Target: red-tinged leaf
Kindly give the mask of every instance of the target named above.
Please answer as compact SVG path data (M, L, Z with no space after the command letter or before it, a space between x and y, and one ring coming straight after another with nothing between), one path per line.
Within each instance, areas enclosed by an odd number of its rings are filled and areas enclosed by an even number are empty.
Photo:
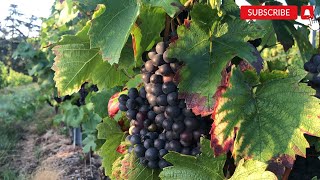
M113 117L118 113L119 109L119 104L120 104L118 100L118 99L121 94L119 92L115 94L109 99L108 106L108 113L110 117Z
M126 146L121 144L117 147L116 151L121 154L125 154L127 151Z
M187 26L185 27L190 28L190 20L188 19L184 19L184 26Z
M241 158L252 158L263 162L267 162L272 158L284 154L289 156L294 159L296 154L301 156L305 156L305 149L310 146L304 136L306 132L315 136L320 136L320 126L318 116L320 114L319 101L314 97L315 91L304 83L299 83L306 74L305 72L297 69L289 69L289 73L285 76L279 73L278 78L269 75L269 72L262 72L259 76L253 71L248 71L242 72L238 69L233 69L233 74L230 80L230 86L223 95L213 115L215 121L211 130L213 148L223 151L230 149L237 162ZM263 81L260 80L264 77Z

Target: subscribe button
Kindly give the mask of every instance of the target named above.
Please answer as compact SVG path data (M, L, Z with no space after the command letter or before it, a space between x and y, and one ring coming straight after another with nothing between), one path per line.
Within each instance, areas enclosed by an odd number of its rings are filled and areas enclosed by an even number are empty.
M298 7L296 6L241 6L240 13L241 20L242 19L249 20L293 20L297 19L298 13Z

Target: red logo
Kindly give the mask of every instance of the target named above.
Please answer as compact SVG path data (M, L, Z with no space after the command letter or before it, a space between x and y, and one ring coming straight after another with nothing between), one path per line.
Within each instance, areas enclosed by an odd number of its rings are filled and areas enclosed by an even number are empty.
M313 19L314 15L314 7L312 6L301 6L301 19Z
M241 6L240 13L241 11L240 15L241 19L260 20L293 20L297 19L298 13L298 7L296 6Z

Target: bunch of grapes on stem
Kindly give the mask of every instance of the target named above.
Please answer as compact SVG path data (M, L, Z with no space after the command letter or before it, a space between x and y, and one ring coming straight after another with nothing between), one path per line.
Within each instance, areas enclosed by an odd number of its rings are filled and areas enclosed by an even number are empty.
M141 70L144 86L139 90L135 88L129 89L128 94L122 94L119 98L119 109L126 112L127 118L131 120L128 139L131 144L129 152L134 153L139 159L141 164L153 169L157 169L166 167L171 165L162 157L170 151L174 151L182 154L191 155L196 155L200 153L200 145L199 141L201 136L208 137L211 124L212 123L209 117L204 117L196 116L191 110L187 109L184 99L179 99L178 93L177 82L174 81L174 77L182 64L176 59L172 58L168 58L167 44L163 42L159 42L154 49L146 53L146 57L143 56L144 64Z

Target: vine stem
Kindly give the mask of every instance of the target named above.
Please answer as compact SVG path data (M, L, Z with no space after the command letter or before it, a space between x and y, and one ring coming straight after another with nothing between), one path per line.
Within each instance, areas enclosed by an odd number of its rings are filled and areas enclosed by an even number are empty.
M168 41L169 39L170 30L171 20L170 16L166 15L165 27L164 36L164 41Z
M194 0L187 0L189 1L185 2L184 6L187 7L188 7L193 4Z

